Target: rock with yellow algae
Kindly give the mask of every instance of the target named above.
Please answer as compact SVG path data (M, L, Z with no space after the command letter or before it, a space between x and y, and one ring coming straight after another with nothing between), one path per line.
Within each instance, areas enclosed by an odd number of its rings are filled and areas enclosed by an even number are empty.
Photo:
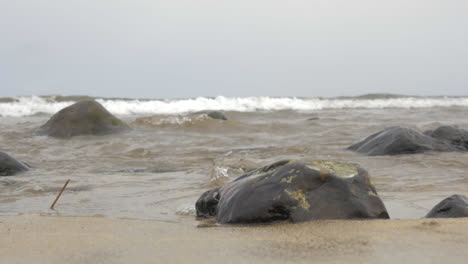
M196 203L197 215L201 217L216 217L218 223L226 224L261 223L280 221L298 222L323 219L356 219L389 218L387 211L375 188L371 183L368 173L356 164L332 161L314 160L283 160L250 172L221 187L205 192Z

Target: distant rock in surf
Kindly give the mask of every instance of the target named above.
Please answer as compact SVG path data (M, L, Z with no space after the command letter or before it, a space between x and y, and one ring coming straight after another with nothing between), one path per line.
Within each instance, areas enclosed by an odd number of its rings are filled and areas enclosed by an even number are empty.
M352 145L346 149L370 156L389 155L412 154L430 151L448 152L455 151L468 151L468 131L452 126L443 126L433 131L428 131L421 133L412 129L403 127L393 127L387 128L366 138L362 141Z
M426 216L426 218L453 218L468 217L468 197L461 195L453 195L443 200L434 207Z
M370 156L387 155L409 154L414 153L420 153L437 149L443 150L446 148L450 148L450 146L443 146L443 144L428 136L409 128L401 127L391 127L383 130L368 137L362 141L351 146L347 149L357 152L365 154Z
M222 120L228 120L224 113L220 111L200 111L192 114L193 115L206 115L211 118L213 119Z
M458 150L463 151L468 151L468 131L452 126L442 126L434 130L425 131L424 134L436 139L440 140L453 146Z
M196 210L197 216L206 218L215 217L218 223L226 224L265 223L280 221L300 222L323 219L371 219L376 218L389 219L389 214L371 182L368 174L365 170L354 164L330 161L313 160L309 161L302 161L284 160L252 171L223 186L205 192L196 203Z
M15 174L19 172L27 171L31 168L25 163L17 160L12 157L6 153L2 152L0 152L0 176L10 176Z
M47 123L46 123L37 130L36 134L62 138L66 138L79 135L100 135L117 133L130 130L130 127L125 123L111 114L99 103L93 100L84 100L76 103L59 111L49 119Z

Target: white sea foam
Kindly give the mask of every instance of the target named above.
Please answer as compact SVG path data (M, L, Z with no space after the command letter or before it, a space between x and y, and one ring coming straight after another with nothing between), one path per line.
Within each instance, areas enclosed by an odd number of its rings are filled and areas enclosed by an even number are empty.
M139 123L143 124L159 126L160 125L188 125L193 124L200 121L213 120L205 114L200 114L202 115L188 116L178 115L161 118L155 118L154 116L146 117L141 118L137 119Z
M177 215L190 216L196 216L196 210L194 205L192 204L188 205L185 205L179 208L176 213Z
M162 100L131 100L97 99L106 108L111 112L118 115L149 114L180 114L205 110L218 110L247 112L284 110L311 111L325 109L353 109L357 108L368 109L399 108L417 108L450 107L455 106L468 107L468 97L411 97L389 98L373 99L351 98L342 99L304 98L298 98L252 97L229 97L219 96L214 98L199 97L192 99ZM50 98L45 99L40 97L33 96L29 97L17 97L15 102L0 103L0 116L28 116L40 113L52 114L69 105L73 104L73 102L57 102Z
M218 180L222 178L229 178L229 173L228 175L229 168L225 167L215 167L212 173L212 175L211 180L213 181Z
M20 97L14 98L18 101L14 102L4 103L0 103L0 116L13 116L15 117L20 116L28 116L37 114L41 113L52 114L67 106L71 105L74 102L59 102L51 101L35 96L29 97Z

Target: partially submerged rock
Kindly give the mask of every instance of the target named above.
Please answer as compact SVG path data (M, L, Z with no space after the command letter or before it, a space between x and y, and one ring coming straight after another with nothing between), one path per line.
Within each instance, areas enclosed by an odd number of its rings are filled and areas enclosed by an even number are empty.
M424 134L433 138L444 142L451 145L458 150L463 151L468 151L468 131L454 126L442 126L434 130L425 131Z
M12 157L6 153L2 152L0 152L0 176L10 176L16 174L16 173L26 171L30 169L30 167L25 163L17 160Z
M127 131L131 128L125 123L111 114L99 103L93 100L83 100L61 110L50 118L47 123L40 127L37 132L38 135L48 135L48 136L64 138L80 135L95 135L112 134Z
M443 200L434 207L426 216L426 218L453 218L468 217L468 197L461 195L453 195Z
M265 223L277 221L285 221L298 222L323 219L348 219L389 218L387 211L370 180L368 173L363 169L354 164L330 161L322 161L318 160L302 161L285 160L254 170L223 186L205 192L196 203L197 216L206 218L216 217L218 223L226 224L243 223Z
M366 138L362 141L352 145L346 149L370 156L385 155L413 154L431 151L449 152L452 151L468 151L468 131L451 126L444 126L432 131L428 131L421 133L412 129L403 127L393 127L387 128Z
M204 114L213 119L223 120L227 120L227 118L223 112L219 111L201 111L193 113L195 115L202 115Z

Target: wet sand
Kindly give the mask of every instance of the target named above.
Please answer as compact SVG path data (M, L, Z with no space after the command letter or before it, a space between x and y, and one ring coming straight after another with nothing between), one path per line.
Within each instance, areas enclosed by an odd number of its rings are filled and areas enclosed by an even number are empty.
M72 217L25 215L17 216L0 216L0 263L193 263L383 263L465 263L468 256L468 219L434 219L350 221L320 221L297 224L280 224L264 226L226 226L200 227L198 221L169 222L116 219L101 217Z

